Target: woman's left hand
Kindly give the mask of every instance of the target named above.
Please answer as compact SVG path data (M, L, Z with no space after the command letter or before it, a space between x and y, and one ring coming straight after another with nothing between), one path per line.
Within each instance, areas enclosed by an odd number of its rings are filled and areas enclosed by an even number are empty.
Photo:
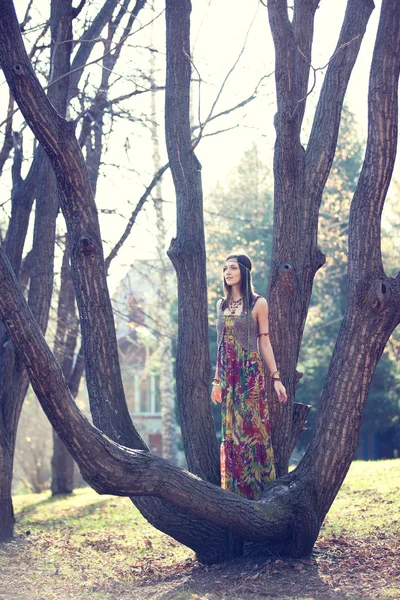
M277 392L278 399L280 403L286 403L287 399L287 395L286 390L281 381L280 380L276 380L275 382L274 380L274 387L276 394Z

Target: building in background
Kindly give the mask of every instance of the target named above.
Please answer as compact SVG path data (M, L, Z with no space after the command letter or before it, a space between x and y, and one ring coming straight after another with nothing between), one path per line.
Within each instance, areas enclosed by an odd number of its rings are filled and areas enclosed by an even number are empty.
M141 436L152 452L162 455L162 426L160 380L160 358L157 352L158 341L160 333L164 335L168 329L167 324L158 322L156 309L158 289L156 289L158 261L138 260L117 287L112 299L114 311L122 376L128 408L135 426ZM171 264L168 280L171 286L170 297L176 298L174 270ZM179 451L181 447L180 431L177 427L176 441ZM183 455L179 453L181 465Z

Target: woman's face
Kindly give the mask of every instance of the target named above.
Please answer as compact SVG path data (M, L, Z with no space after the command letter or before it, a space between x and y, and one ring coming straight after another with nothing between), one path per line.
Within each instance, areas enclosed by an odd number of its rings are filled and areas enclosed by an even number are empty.
M236 259L229 259L227 262L226 260L223 270L224 277L227 285L232 286L240 283L241 279L241 275L240 268L238 264Z

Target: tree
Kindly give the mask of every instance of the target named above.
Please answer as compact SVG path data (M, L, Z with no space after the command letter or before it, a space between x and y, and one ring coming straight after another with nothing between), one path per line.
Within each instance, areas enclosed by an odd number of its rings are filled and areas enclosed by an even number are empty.
M71 64L72 42L72 23L78 16L83 7L83 2L75 9L71 3L54 0L50 7L50 48L48 97L60 115L65 117L71 98L77 94L77 88L85 65L101 31L109 24L109 38L105 41L106 53L102 60L106 63L94 104L83 121L79 142L87 148L87 164L90 170L90 182L94 190L98 175L102 146L102 119L107 100L110 76L135 19L144 4L144 0L136 0L121 39L112 50L110 44L129 5L127 0L117 10L114 18L114 11L119 2L115 0L106 0L101 9L83 31L78 49ZM29 255L29 304L43 332L46 331L53 287L53 274L56 221L59 210L59 200L52 168L42 147L37 148L30 170L25 179L21 177L22 154L22 136L15 134L15 152L13 169L12 212L6 239L5 248L15 272L19 273L30 213L34 198L36 202L33 248ZM21 408L28 386L27 374L5 331L1 326L0 337L0 404L4 419L0 434L0 539L11 536L13 528L13 516L11 496L11 486L16 435ZM62 278L58 325L58 337L55 350L58 361L62 359L65 377L69 380L72 391L76 394L80 376L82 372L82 361L79 355L72 371L73 350L76 343L77 330L73 315L73 298L63 298L63 294L70 286L68 279L69 268L65 267L62 271ZM55 435L55 456L53 462L53 493L71 491L72 466L71 459L59 439ZM86 139L95 128L93 149ZM72 326L66 329L67 320L72 321ZM65 311L64 299L69 307ZM39 37L47 30L47 24Z
M269 0L268 9L276 50L277 115L276 121L274 234L270 284L271 333L290 398L287 408L280 410L275 401L272 413L279 479L266 489L260 501L247 500L218 488L217 445L208 395L209 369L204 241L200 168L191 146L189 120L190 53L188 0L166 0L167 42L166 119L167 145L177 196L178 232L169 251L178 275L180 346L177 357L178 394L190 474L149 453L128 418L118 365L115 334L106 282L97 216L84 162L71 126L56 113L44 95L28 61L10 0L1 0L0 43L3 70L15 98L29 124L50 157L57 177L63 213L67 223L73 277L81 321L89 395L95 426L91 426L75 406L61 372L29 310L4 252L0 249L0 315L28 371L34 389L48 417L78 463L86 480L99 492L128 495L152 523L197 551L202 561L222 560L241 552L271 552L297 557L310 553L322 523L350 465L357 441L363 408L376 363L400 317L399 279L385 276L380 255L380 215L392 173L397 140L397 101L400 66L400 8L395 0L383 0L370 77L369 100L369 133L365 158L350 212L347 306L324 387L313 439L296 470L286 475L290 444L297 357L315 273L325 259L316 244L319 205L334 153L344 93L373 4L364 0L349 0L336 52L329 64L306 152L300 144L300 132L307 87L316 0L295 2L293 20L289 20L286 0Z

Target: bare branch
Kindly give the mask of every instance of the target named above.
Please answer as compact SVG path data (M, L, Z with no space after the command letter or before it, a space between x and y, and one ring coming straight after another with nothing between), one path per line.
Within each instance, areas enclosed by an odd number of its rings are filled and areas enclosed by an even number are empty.
M21 32L24 32L25 27L27 24L31 19L30 14L29 15L33 2L33 0L29 0L28 6L27 6L26 10L22 23L20 24L20 28Z
M373 0L349 0L343 22L337 46L337 50L329 62L327 71L315 114L313 125L306 151L306 184L310 192L310 197L316 198L319 204L322 195L322 191L326 182L335 151L340 122L342 106L349 79L356 60L369 18L374 7Z
M84 6L86 2L86 0L80 0L80 2L77 7L73 9L73 14L72 18L74 19L78 17Z
M160 168L154 176L151 182L141 197L136 206L127 224L124 232L117 243L112 250L109 255L105 260L105 268L107 274L111 262L115 257L130 233L138 215L142 207L146 201L151 192L159 181L164 173L169 167L169 163Z
M298 46L298 51L304 59L309 65L313 71L313 83L311 88L304 97L299 100L296 105L291 116L292 120L298 108L301 103L305 101L308 96L312 93L316 85L316 75L318 71L321 71L328 67L329 65L334 59L339 52L351 44L360 37L359 33L350 40L350 41L343 43L340 47L336 49L334 53L329 60L324 66L315 68L311 63L306 57L300 48Z
M247 40L254 22L256 18L258 10L258 6L257 9L246 33L244 41L241 49L237 58L232 66L226 75L214 100L209 111L208 115L203 123L201 122L200 117L200 101L199 104L199 133L197 137L192 146L193 151L196 148L202 137L204 129L209 121L211 120L214 110L221 96L227 82L229 78L234 71L242 56L246 48ZM196 67L196 71L199 75L199 95L200 93L201 77ZM190 61L192 65L194 64L190 56L185 53L185 54Z

